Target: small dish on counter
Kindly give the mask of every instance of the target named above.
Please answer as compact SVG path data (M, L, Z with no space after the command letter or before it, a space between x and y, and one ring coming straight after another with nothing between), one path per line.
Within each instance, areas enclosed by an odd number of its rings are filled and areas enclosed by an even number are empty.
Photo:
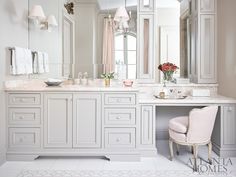
M47 79L49 80L45 81L45 84L50 87L60 86L62 82L62 80L56 79Z
M125 87L132 87L133 83L133 81L131 80L124 80L123 83Z
M167 95L164 97L159 96L161 95L154 95L155 98L160 99L183 99L187 98L187 96L183 96L171 97Z

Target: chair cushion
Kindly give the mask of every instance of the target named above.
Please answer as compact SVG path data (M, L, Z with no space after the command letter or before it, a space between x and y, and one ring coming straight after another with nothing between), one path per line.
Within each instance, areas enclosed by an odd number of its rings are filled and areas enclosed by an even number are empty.
M181 142L179 143L184 142L182 143L186 142L187 138L186 134L176 132L170 129L169 130L169 134L170 138L177 142Z
M189 120L188 116L181 116L183 117L178 117L174 118L169 121L169 129L170 129L176 132L181 133L187 133L188 125L188 118Z

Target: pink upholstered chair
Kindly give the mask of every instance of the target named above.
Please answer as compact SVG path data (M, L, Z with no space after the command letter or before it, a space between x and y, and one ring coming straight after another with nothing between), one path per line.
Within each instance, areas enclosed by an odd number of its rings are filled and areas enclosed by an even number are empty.
M212 162L211 156L212 148L211 137L217 112L218 110L218 106L208 106L210 107L205 107L201 109L194 109L190 111L189 116L178 117L174 118L169 121L169 140L170 156L170 160L174 159L173 158L173 142L177 144L177 155L179 154L179 150L178 145L186 145L192 147L194 158L194 171L197 171L197 165L196 161L197 161L198 146L201 145L208 145L208 157L210 165Z

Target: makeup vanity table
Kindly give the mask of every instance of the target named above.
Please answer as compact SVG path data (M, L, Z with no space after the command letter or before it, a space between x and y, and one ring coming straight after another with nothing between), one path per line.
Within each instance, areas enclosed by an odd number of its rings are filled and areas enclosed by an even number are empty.
M7 156L8 160L32 160L40 156L105 156L111 160L117 161L122 160L134 161L139 160L140 156L152 156L157 155L156 142L156 137L159 137L160 129L167 131L166 122L159 123L159 118L166 121L174 116L187 113L192 107L200 107L215 104L220 107L217 117L212 138L214 151L222 157L231 156L236 156L236 100L221 96L217 96L198 98L189 97L180 100L174 99L163 100L154 98L150 93L149 96L142 96L138 87L131 88L119 87L88 86L68 85L57 87L47 87L42 83L41 85L33 84L6 88L7 112L7 127L8 141Z

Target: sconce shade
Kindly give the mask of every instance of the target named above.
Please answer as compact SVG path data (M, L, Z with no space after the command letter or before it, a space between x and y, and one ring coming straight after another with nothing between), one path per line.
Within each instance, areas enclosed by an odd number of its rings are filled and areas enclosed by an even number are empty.
M44 12L42 8L42 6L38 5L34 5L29 14L29 18L33 19L37 19L42 20L46 18Z
M119 21L126 22L124 21L129 21L130 18L125 7L119 7L116 12L114 19L114 21L121 22Z
M47 21L48 25L54 27L58 26L57 20L56 19L54 15L49 15L47 19Z

